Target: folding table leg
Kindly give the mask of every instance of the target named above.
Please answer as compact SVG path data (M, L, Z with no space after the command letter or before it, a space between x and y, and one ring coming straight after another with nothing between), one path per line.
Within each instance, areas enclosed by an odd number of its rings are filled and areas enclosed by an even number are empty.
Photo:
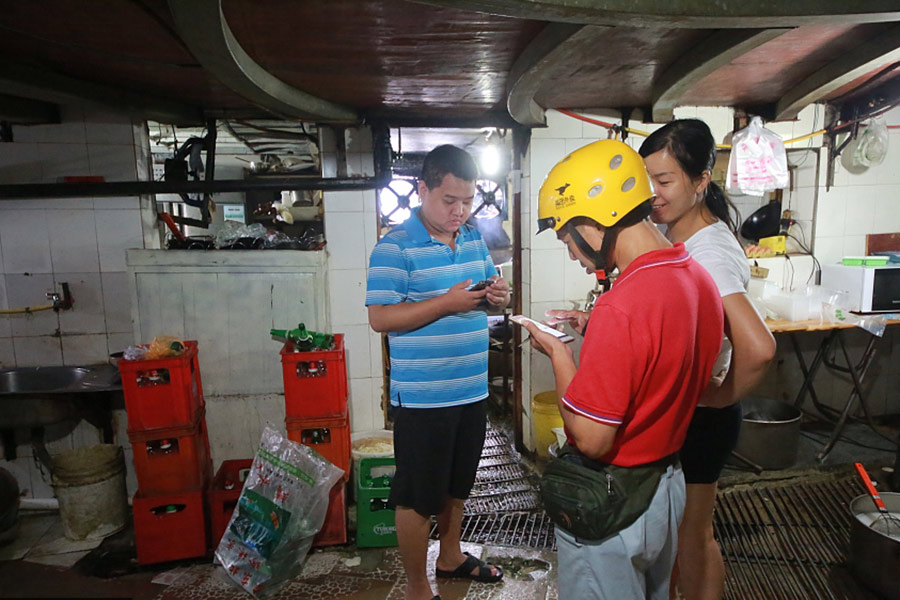
M796 338L797 332L789 332L789 336L800 366L802 372L804 376L804 380L794 402L795 407L800 408L808 390L815 404L818 405L819 401L813 386L813 381L815 374L823 361L826 354L832 345L837 335L837 329L830 332L822 341L809 369L807 369L805 361Z

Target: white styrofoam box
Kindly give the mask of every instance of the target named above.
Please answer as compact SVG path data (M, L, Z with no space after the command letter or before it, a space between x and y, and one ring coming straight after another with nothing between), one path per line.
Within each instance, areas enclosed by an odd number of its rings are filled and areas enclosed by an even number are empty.
M368 262L368 253L365 247L365 228L364 224L365 214L360 212L342 213L325 213L325 234L327 242L326 249L329 258L328 265L329 270L356 269L365 269Z
M143 233L141 223L141 215L139 210L95 210L94 214L97 230L97 237L101 271L126 271L125 250L132 248L143 248Z
M131 144L113 145L98 145L94 144L87 146L87 150L91 175L102 176L108 181L136 181L136 170L135 149Z
M50 303L45 294L54 292L55 288L53 276L47 273L40 273L31 275L8 273L5 277L6 296L9 309L16 309L46 306ZM6 319L10 326L12 336L31 336L50 335L54 334L59 325L57 314L53 311L45 310L27 315L23 314L9 315Z
M332 270L328 279L329 291L329 305L332 327L337 330L346 325L368 325L367 311L365 306L366 288L366 269L361 269Z
M129 279L126 272L102 272L101 277L102 295L106 326L106 332L131 333L133 329L131 318L131 296L128 290Z
M0 337L0 369L10 368L11 367L16 366L14 347L12 338L8 337Z
M78 334L76 335L65 335L61 337L63 363L69 366L79 366L108 363L107 338L105 334Z
M343 212L362 212L364 208L363 203L363 198L364 192L360 190L344 190L340 191L326 191L324 194L324 206L326 211Z
M8 210L0 209L0 244L2 248L4 273L52 273L52 264L46 211L28 210Z
M372 377L371 366L369 331L368 325L339 325L336 329L344 334L344 339L348 377L352 379L357 378Z
M46 217L54 272L99 272L99 256L98 252L96 227L93 213L88 210L58 210L45 212Z
M59 338L51 336L37 336L35 337L16 337L12 338L14 346L17 367L36 366L62 366L63 362Z
M384 424L383 415L380 404L382 387L381 378L354 378L349 381L350 393L349 404L351 432L364 431L381 428Z
M67 310L60 310L59 315L60 331L65 334L105 334L107 330L104 312L103 295L100 273L55 273L55 280L58 287L61 282L68 282L74 301L73 309Z
M546 301L555 301L560 303L564 300L565 288L565 262L569 258L559 249L552 250L532 250L531 254L532 294L532 303Z

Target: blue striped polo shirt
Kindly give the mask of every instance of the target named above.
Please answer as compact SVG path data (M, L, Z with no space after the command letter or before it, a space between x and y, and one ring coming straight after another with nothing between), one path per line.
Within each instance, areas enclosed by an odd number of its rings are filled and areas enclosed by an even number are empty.
M434 408L466 404L484 399L487 395L488 346L489 342L486 313L479 310L445 316L415 330L389 333L391 372L391 405L415 408ZM367 284L366 305L390 305L406 302L416 302L442 295L452 286L469 279L474 283L495 276L497 272L484 241L477 229L468 225L461 226L455 241L455 250L431 236L421 221L416 207L407 221L391 230L377 243L370 256Z

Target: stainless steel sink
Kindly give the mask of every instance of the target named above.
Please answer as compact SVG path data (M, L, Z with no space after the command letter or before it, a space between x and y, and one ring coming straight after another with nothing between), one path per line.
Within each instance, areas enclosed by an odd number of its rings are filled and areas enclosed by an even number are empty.
M24 367L0 370L0 429L7 429L41 427L70 419L79 419L92 410L92 401L97 399L97 395L121 389L117 368L108 365L81 367Z

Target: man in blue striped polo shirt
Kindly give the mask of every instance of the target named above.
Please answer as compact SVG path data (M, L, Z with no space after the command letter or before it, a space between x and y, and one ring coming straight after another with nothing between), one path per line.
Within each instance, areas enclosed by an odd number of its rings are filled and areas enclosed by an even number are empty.
M477 167L469 154L456 146L446 145L433 149L425 158L417 188L421 203L404 223L394 228L380 240L370 255L366 301L373 330L388 333L391 369L390 394L395 411L394 436L396 471L391 487L390 504L395 507L398 542L408 580L406 600L432 599L433 593L425 571L431 515L437 515L441 549L435 565L437 577L458 577L493 583L503 578L501 570L462 552L459 544L463 506L473 484L485 437L488 351L487 308L505 309L510 297L508 283L499 277L479 231L467 224L476 190ZM491 283L478 289L476 283L487 280Z

